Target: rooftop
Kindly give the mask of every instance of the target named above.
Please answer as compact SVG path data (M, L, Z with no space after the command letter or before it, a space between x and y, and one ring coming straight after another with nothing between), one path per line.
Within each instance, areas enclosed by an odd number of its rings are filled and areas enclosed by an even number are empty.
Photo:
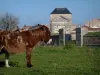
M55 8L52 12L51 14L73 14L66 8Z

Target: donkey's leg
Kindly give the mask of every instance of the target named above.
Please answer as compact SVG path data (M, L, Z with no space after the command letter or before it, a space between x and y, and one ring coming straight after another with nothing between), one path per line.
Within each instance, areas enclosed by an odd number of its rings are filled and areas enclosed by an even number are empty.
M2 52L5 53L5 65L6 67L10 67L9 64L9 55L8 51L4 48L2 48Z
M27 47L26 50L26 55L27 63L27 67L31 67L30 68L32 67L31 60L31 56L32 48Z
M8 69L10 67L8 62L10 61L7 59L5 59L5 65Z

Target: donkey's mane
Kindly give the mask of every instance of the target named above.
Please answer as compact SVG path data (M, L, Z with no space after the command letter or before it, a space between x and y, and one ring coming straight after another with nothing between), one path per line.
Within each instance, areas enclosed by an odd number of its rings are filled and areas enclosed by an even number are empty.
M38 24L34 26L33 25L30 29L29 27L29 30L34 30L39 28L43 25Z

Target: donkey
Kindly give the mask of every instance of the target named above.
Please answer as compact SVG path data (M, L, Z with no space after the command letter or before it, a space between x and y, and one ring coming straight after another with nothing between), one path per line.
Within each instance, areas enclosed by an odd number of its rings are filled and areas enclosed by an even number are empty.
M51 37L49 29L47 26L38 24L37 28L28 30L26 31L16 31L12 32L6 31L0 31L0 53L5 53L5 65L6 67L10 67L9 64L9 59L10 53L16 53L14 54L19 53L24 53L22 52L26 51L26 58L27 62L26 60L27 67L32 67L31 60L31 53L33 48L40 42L50 43L51 41Z

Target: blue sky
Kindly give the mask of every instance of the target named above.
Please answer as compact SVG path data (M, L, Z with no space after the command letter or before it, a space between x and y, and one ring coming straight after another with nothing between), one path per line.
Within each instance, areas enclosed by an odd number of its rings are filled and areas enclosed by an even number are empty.
M43 24L47 24L51 23L49 21L50 17L49 17L51 12L56 8L61 8L66 7L72 14L72 23L75 24L79 24L83 25L86 22L91 20L95 18L100 18L100 0L0 0L0 15L1 15L7 12L12 14L20 18L20 22L19 26L22 27L24 24L29 25L33 25L39 23Z

